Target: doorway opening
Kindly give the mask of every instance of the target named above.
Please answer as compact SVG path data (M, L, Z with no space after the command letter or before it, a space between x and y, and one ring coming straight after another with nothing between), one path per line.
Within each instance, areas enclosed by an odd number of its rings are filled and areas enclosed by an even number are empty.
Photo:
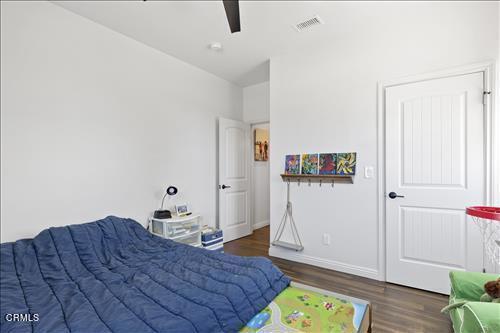
M218 226L224 232L224 243L252 234L253 230L267 226L270 222L270 184L269 161L271 150L269 135L269 122L263 122L252 124L229 119L219 118L218 131Z
M252 124L251 128L253 144L253 158L250 163L251 164L252 182L251 189L252 205L251 205L253 221L252 228L255 230L269 225L270 221L270 178L269 157L271 153L271 147L269 137L269 122Z

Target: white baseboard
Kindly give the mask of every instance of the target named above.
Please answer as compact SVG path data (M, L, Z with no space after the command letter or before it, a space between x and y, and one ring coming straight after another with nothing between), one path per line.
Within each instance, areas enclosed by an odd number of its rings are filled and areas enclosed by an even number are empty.
M257 229L267 226L271 223L270 222L269 220L263 220L265 221L261 221L253 224L253 228L254 230Z
M378 270L354 265L336 261L305 255L305 254L289 250L281 249L270 245L269 252L270 256L298 262L333 270L360 276L368 278L377 280L381 280Z

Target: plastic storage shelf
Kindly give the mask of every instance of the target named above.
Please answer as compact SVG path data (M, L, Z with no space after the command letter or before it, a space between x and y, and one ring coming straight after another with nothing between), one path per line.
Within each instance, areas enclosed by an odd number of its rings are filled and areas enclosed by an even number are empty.
M169 219L164 219L150 218L149 224L149 229L151 233L164 238L194 246L201 247L201 222L202 218L201 215L195 214L181 217L175 216Z

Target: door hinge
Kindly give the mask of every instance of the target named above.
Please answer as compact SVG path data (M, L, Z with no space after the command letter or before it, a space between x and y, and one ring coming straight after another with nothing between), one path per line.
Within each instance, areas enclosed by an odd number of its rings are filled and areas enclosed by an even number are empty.
M491 91L484 91L483 94L483 105L486 105L487 103L487 99L490 94L491 96Z

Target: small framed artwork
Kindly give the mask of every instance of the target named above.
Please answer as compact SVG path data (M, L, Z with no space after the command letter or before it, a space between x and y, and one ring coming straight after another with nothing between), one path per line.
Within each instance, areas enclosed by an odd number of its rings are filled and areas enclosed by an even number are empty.
M322 175L332 175L336 174L337 154L333 153L323 153L319 154L319 174Z
M303 154L301 160L301 174L305 174L316 175L318 174L318 159L319 155L316 153L314 154Z
M300 174L300 155L286 155L285 162L285 174L289 174L293 175Z
M356 169L356 154L355 152L351 152L349 153L337 153L337 163L336 174L339 175L355 175Z
M175 205L176 213L179 216L183 216L188 214L189 212L187 204L177 204L179 205Z
M255 128L254 145L254 161L268 161L269 155L269 129Z

